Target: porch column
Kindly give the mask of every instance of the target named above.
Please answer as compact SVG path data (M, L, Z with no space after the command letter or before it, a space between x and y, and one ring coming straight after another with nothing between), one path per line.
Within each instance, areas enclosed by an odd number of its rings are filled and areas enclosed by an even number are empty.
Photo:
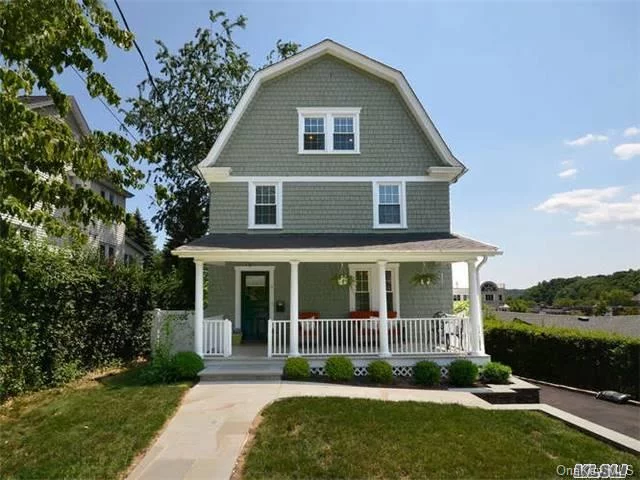
M388 324L388 313L386 289L386 271L387 261L382 260L377 262L378 266L378 291L379 299L378 303L379 307L379 332L380 350L379 355L382 357L387 357L391 356L389 351Z
M194 261L195 265L195 303L194 326L194 332L195 352L202 357L204 352L203 345L203 267L203 261Z
M298 315L299 317L298 269L299 261L293 260L289 262L291 266L290 283L290 351L289 356L299 356L298 345L298 336L299 328Z
M479 351L483 354L485 353L484 332L484 320L483 316L481 292L479 292L480 312L479 338L480 346ZM480 269L486 262L488 258L485 256L476 266L475 272L476 276L476 282L479 288L480 284L480 280L479 273Z
M471 342L472 353L476 355L482 353L480 336L482 335L482 310L481 305L477 271L476 260L467 260L468 270L469 295Z

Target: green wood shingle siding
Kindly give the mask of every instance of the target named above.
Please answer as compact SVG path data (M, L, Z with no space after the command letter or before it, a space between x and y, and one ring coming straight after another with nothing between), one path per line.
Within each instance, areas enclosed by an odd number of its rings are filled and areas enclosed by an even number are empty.
M373 229L373 195L371 182L325 182L321 183L283 182L283 228L273 232L296 233L339 233L388 232L389 230ZM450 228L448 183L444 182L408 182L406 186L408 228L401 231L414 232L448 232ZM212 191L210 210L210 230L214 233L235 233L246 232L248 228L248 192L247 183L220 183L211 185ZM270 230L260 230L264 233Z
M430 317L438 311L452 312L452 288L451 265L447 263L430 263L427 268L437 274L437 282L429 288L415 287L410 284L411 277L423 268L422 263L400 263L399 268L400 314L405 318ZM347 318L349 311L349 289L334 287L330 279L339 271L340 265L332 263L300 263L299 268L299 303L300 311L312 311L320 313L321 318ZM243 264L229 262L222 266L208 265L208 304L206 315L221 315L235 322L235 266ZM287 311L275 313L275 319L288 319L290 314L289 304L290 278L290 265L286 263L275 263L274 282L275 300L284 300Z
M216 164L219 167L232 167L233 175L424 175L427 167L443 165L393 85L370 75L329 55L321 58L263 84L240 120ZM298 154L298 107L360 107L360 154L349 155L313 154Z

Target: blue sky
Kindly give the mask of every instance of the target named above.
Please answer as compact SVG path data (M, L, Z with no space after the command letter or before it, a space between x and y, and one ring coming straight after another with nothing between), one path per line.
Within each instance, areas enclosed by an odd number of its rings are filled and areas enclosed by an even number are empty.
M500 246L505 255L489 260L481 275L512 287L525 287L551 277L606 273L640 266L640 2L353 2L179 2L124 1L120 3L153 70L157 70L154 39L161 39L173 50L192 38L197 27L208 25L209 8L248 16L247 30L238 33L237 42L250 53L254 65L262 65L277 39L293 40L307 47L328 37L403 71L452 151L470 170L451 190L453 231ZM123 97L133 96L144 74L140 60L134 52L116 52L102 68ZM76 95L92 128L116 129L117 123L98 101L89 99L77 77L65 73L62 82L68 91ZM128 202L130 210L139 207L149 219L152 213L149 187ZM454 268L455 281L462 286L466 283L464 271Z

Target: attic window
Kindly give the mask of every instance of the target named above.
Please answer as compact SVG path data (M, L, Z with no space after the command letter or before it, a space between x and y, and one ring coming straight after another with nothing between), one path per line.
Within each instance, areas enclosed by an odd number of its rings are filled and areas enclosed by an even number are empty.
M359 120L360 108L352 108L337 107L333 108L298 108L299 122L299 153L339 153L344 154L359 153Z

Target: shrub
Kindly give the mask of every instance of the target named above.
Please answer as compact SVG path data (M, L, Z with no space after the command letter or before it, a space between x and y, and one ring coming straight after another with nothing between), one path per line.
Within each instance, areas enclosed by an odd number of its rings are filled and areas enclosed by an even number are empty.
M388 384L392 383L393 379L393 373L392 366L387 362L383 360L374 360L368 364L368 376L372 382L382 384Z
M512 372L511 368L508 366L498 362L489 362L482 367L481 372L481 377L484 382L494 384L506 384Z
M427 386L431 386L438 385L441 380L441 370L439 365L431 361L420 361L413 367L413 373L416 384Z
M0 400L24 392L62 384L92 369L120 362L127 362L149 353L149 335L150 319L145 313L153 308L151 290L144 271L137 266L111 265L99 260L96 253L78 248L54 248L45 243L35 241L25 242L17 237L0 239L0 395Z
M630 394L636 398L640 398L640 338L626 337L606 332L552 327L541 327L510 322L485 322L485 343L487 352L495 360L510 365L515 373L522 376L591 390L614 390Z
M474 363L469 360L463 359L458 359L449 364L448 369L448 378L451 385L459 387L465 387L472 386L478 375L478 368Z
M348 381L352 379L354 374L354 369L352 361L348 358L343 356L333 356L326 361L325 368L325 372L330 379L334 381Z
M195 379L200 371L204 369L204 363L201 357L197 353L189 351L177 352L172 358L172 364L177 380L188 380Z
M309 363L306 358L298 357L291 357L286 360L283 372L283 374L286 379L295 380L308 378L310 375L310 368Z

